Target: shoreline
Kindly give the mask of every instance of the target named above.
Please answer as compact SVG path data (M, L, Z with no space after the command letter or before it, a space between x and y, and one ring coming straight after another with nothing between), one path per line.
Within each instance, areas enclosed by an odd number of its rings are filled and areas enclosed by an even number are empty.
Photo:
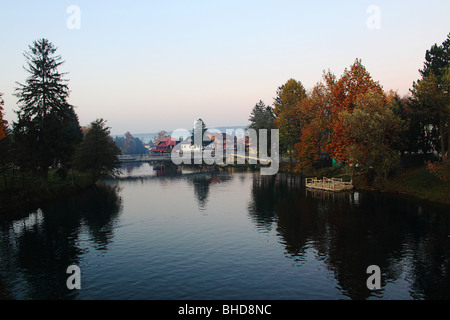
M74 195L89 189L93 186L82 186L69 184L71 185L62 186L55 188L50 188L46 191L42 189L38 191L35 190L31 191L22 191L7 199L4 197L0 197L0 216L5 216L10 214L14 214L18 212L22 212L36 210L43 206L68 196Z
M372 192L376 192L403 196L409 198L410 200L423 201L438 205L450 206L450 181L446 182L440 181L427 170L426 166L421 166L417 167L407 168L401 170L393 176L389 177L384 188L380 189L368 185L363 174L359 173L355 173L354 186L354 191ZM330 177L336 177L340 178L349 174L344 174L338 169L324 168L323 176ZM280 167L280 172L290 173L287 167L282 171ZM291 173L295 176L299 177L302 175L295 173ZM317 176L321 176L320 171ZM307 178L305 176L301 178Z
M379 189L369 186L363 182L358 181L355 186L354 191L375 192L397 195L411 199L409 200L424 201L439 205L450 205L450 198L448 192L450 186L450 182L441 182L429 173L425 166L405 169L390 178L389 177L385 188ZM68 179L61 184L61 182L55 185L50 185L48 189L36 188L14 193L12 197L4 196L0 196L0 216L5 216L11 214L33 210L37 210L42 206L58 200L64 197L71 196L90 189L96 185L89 184L81 185L73 182ZM289 173L289 170L284 170L281 167L279 173ZM335 172L334 176L342 176L342 172ZM300 174L292 173L293 176L304 178ZM329 169L327 173L331 173Z

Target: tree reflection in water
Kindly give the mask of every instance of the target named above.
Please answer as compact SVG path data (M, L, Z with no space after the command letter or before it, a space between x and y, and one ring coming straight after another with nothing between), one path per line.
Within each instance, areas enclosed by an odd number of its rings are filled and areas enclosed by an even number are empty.
M117 219L122 209L122 201L118 194L117 188L106 185L102 185L89 190L46 206L34 212L22 219L3 220L0 226L0 244L3 255L0 260L0 275L0 291L1 297L11 298L10 290L12 286L20 286L13 291L21 293L16 299L74 299L78 292L67 290L66 281L68 277L66 270L69 265L79 265L83 250L80 246L80 238L82 230L86 229L89 236L96 245L98 250L105 250L112 241L112 226Z
M194 188L194 194L197 200L199 209L202 211L205 211L207 207L208 198L211 186L215 184L226 182L231 180L231 175L227 172L209 171L211 172L195 173L188 176L188 180L193 184Z
M317 258L323 261L334 276L342 294L352 299L366 299L372 296L386 298L383 293L386 286L396 281L406 281L410 288L412 298L423 299L450 299L450 219L443 211L426 205L416 204L394 196L372 193L355 193L329 194L318 192L310 193L304 187L301 181L289 178L281 175L264 177L255 175L253 179L252 196L248 209L250 216L260 230L269 231L275 228L288 256L301 266L308 250L314 252ZM369 291L366 285L367 269L369 265L378 265L382 272L382 289L378 291Z

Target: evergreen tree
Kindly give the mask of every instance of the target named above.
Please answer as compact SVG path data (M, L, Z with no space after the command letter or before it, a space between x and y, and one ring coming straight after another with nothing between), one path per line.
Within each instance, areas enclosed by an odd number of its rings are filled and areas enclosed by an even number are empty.
M80 145L76 151L73 160L73 169L76 171L87 175L91 183L95 184L100 178L117 173L117 169L116 167L118 159L117 157L121 152L118 146L110 136L110 128L106 126L106 122L102 119L97 119L96 121L92 122L88 131L86 132Z
M274 113L273 115L273 110L270 106L266 106L263 101L260 100L254 107L252 111L251 115L249 119L250 123L249 128L257 130L264 129L270 130L275 128L274 122L275 118Z
M428 50L426 52L424 64L424 68L419 71L423 78L429 77L432 73L433 74L440 79L445 73L449 65L450 61L450 33L449 33L446 40L440 45L435 44Z
M450 102L448 93L450 84L450 33L444 42L440 45L435 44L426 52L423 70L419 70L423 78L413 84L411 105L420 115L420 124L423 129L423 135L428 139L428 148L424 152L434 149L441 152L441 156L445 157L450 148Z
M271 149L271 142L271 134L270 130L275 128L274 119L275 121L275 115L273 114L273 110L271 106L266 106L261 99L254 107L250 116L249 120L250 122L249 129L253 129L257 131L259 138L259 129L267 129L267 149L269 153Z
M21 144L20 148L23 152L19 165L23 168L27 167L39 173L45 186L47 186L49 167L58 167L65 174L70 166L70 160L82 136L77 116L73 108L67 101L69 94L67 80L62 77L66 74L57 70L63 63L61 56L55 55L57 48L45 38L36 41L29 47L29 51L24 54L27 64L25 68L30 74L25 84L18 83L19 87L15 90L20 108L18 112L18 121L13 126L15 140Z
M208 145L212 142L203 140L204 137L206 137L205 134L208 130L205 124L202 119L197 119L199 120L195 121L194 126L191 137L192 144L194 145L199 142L197 140L196 142L194 138L196 134L197 135L201 136L201 141L202 139L201 146L204 147L208 146Z

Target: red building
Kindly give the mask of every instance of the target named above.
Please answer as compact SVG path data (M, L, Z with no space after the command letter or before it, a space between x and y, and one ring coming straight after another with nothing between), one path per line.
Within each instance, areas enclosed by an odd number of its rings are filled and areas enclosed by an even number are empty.
M179 140L175 140L170 137L167 137L162 139L156 144L155 149L152 150L153 153L170 153L175 146L180 142Z

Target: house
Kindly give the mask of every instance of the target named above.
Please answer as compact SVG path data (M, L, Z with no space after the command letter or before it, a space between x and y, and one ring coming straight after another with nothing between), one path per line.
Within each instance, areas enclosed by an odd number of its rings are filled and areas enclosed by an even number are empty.
M155 147L152 151L154 153L162 154L166 153L170 153L175 146L181 141L173 139L170 137L166 137L157 142L157 143Z
M236 136L232 136L225 133L208 133L206 134L211 140L211 141L215 142L211 147L215 146L214 147L216 151L219 151L219 149L222 149L222 152L225 154L227 150L227 147L231 149L232 152L232 150L236 150L237 138ZM216 140L218 135L222 135L221 136L222 141L217 142ZM229 146L227 144L228 142Z
M192 140L191 137L187 137L184 141L182 141L180 146L181 151L186 152L197 152L201 151L201 147L192 144Z

